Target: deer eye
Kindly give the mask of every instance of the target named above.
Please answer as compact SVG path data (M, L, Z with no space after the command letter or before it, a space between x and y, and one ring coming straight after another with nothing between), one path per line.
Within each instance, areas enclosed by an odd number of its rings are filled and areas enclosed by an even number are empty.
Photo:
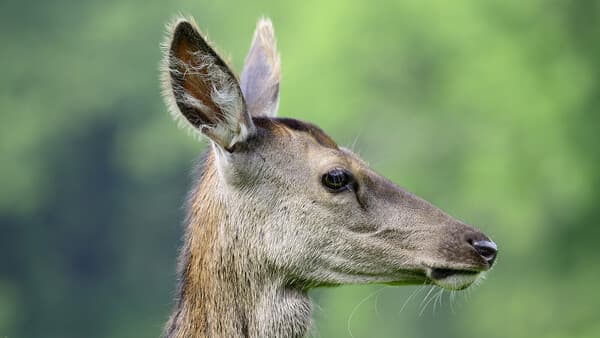
M328 172L322 176L322 184L332 192L339 192L344 191L350 188L354 180L351 174L347 171L343 169L337 168Z

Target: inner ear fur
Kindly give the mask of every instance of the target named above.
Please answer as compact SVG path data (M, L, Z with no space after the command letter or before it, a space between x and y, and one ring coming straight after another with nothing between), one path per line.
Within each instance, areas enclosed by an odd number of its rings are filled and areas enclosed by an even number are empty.
M255 131L245 103L238 81L233 73L227 65L202 36L193 21L178 19L171 27L171 37L166 47L166 53L163 70L163 93L172 113L178 118L182 116L193 127L199 130L223 148L229 149L238 142L243 141Z

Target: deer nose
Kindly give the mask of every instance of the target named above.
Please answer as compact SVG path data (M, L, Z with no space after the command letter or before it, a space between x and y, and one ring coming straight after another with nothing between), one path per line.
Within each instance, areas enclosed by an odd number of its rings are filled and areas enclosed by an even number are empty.
M491 268L496 258L498 250L497 245L493 242L489 240L480 240L471 242L471 244L478 254L488 263Z

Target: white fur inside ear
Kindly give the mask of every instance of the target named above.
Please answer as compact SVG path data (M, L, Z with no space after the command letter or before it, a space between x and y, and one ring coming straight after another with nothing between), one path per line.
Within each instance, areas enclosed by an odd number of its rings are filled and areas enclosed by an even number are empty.
M215 57L207 53L198 51L193 53L193 62L187 63L170 53L170 36L168 41L162 45L165 55L161 69L162 87L163 96L171 114L180 126L185 126L196 135L204 134L222 147L229 148L237 143L245 140L254 133L255 128L245 106L244 100L236 78L225 69L218 65ZM181 75L185 78L199 77L193 81L201 81L207 84L210 91L207 95L220 112L215 112L208 102L203 102L188 91L184 87L173 82L173 74ZM178 102L203 112L206 115L214 118L214 122L197 127L191 124L184 116L179 109ZM170 32L183 19L179 19L169 28Z
M246 140L254 131L254 127L251 123L249 116L244 116L247 114L242 95L237 84L230 80L219 78L219 84L212 87L211 97L213 101L221 110L224 114L225 122L216 126L215 131L226 143L226 146L229 148L239 142Z

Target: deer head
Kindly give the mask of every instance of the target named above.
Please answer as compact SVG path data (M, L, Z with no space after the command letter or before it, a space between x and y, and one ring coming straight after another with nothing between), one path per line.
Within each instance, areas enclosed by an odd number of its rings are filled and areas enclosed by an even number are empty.
M304 290L319 286L362 283L419 284L429 283L453 290L467 288L493 265L497 251L496 245L480 231L450 216L431 204L398 186L375 172L355 154L339 145L314 124L293 119L276 117L279 97L280 61L271 24L269 20L260 20L239 81L225 62L209 45L191 20L180 19L172 25L163 71L164 95L173 115L210 140L211 146L202 177L191 195L185 259L182 265L184 282L194 274L202 274L203 264L218 269L219 264L231 264L222 274L240 274L251 280L275 280L285 288ZM195 261L189 257L204 257Z

